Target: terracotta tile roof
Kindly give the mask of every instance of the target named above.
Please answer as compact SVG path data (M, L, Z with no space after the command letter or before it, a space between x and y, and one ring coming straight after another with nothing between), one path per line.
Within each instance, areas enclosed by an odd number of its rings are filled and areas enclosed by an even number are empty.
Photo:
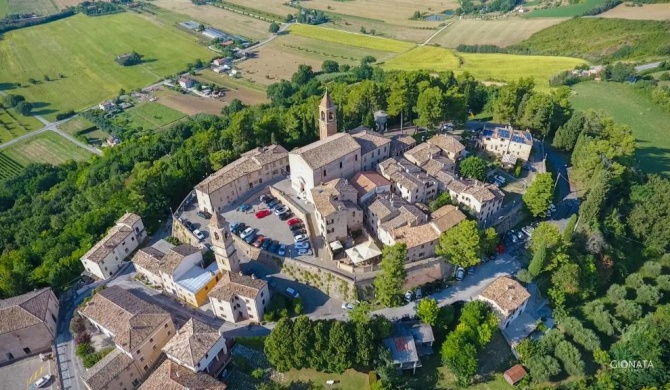
M430 242L439 238L438 234L430 224L424 224L417 226L403 226L393 230L393 235L396 241L397 242L406 244L408 248L413 248Z
M216 285L208 295L218 300L230 302L235 295L247 298L254 299L263 287L268 283L263 280L254 278L250 276L237 274L229 272L224 272L221 280Z
M154 274L159 275L161 260L164 258L165 254L157 249L150 247L145 247L138 250L131 260L134 265L141 267Z
M435 211L431 215L431 222L440 234L448 230L467 218L456 206L450 205L445 205Z
M346 133L338 133L325 139L317 141L308 145L290 152L292 154L301 156L310 168L314 170L319 169L336 160L356 151L362 149L350 134Z
M92 390L100 390L107 389L107 385L113 380L115 379L133 363L133 359L125 354L119 349L116 348L81 375L81 377Z
M404 203L398 207L399 214L390 220L381 224L381 228L389 232L390 232L403 226L409 225L411 226L419 224L425 222L426 217L424 213L419 210L416 206Z
M195 373L188 369L178 365L167 358L144 382L137 390L226 390L225 384L206 374L201 372Z
M364 171L358 173L352 178L351 183L358 192L360 196L364 195L374 190L378 187L385 186L390 186L391 183L381 175L375 172L371 171Z
M83 257L83 258L97 263L105 259L113 250L117 246L133 233L132 229L124 225L117 225L110 229L106 236L93 246Z
M476 199L481 202L485 202L504 198L504 194L499 188L492 184L475 182L471 182L469 186L462 192L472 195Z
M4 300L0 300L0 334L8 333L42 323L44 322L47 316L49 303L50 299L54 299L50 288L43 288L43 289L31 292Z
M392 205L391 201L386 198L378 197L368 207L369 212L375 216L376 216L379 221L383 221L387 217L394 214L398 214L398 210Z
M416 141L413 137L409 136L403 136L401 137L395 138L394 141L405 145L412 146L416 145Z
M455 137L448 135L441 134L435 136L428 140L428 143L432 144L440 148L443 152L457 154L466 149Z
M455 164L453 161L446 158L442 156L438 156L431 159L424 163L421 167L428 175L433 175L440 171L446 171L453 172L455 169Z
M356 133L352 135L361 147L361 153L362 155L366 154L391 143L390 139L379 135L373 132L369 131L362 131Z
M260 170L266 165L288 156L288 152L282 146L276 145L273 145L261 148L257 148L245 153L238 159L219 170L195 186L197 190L205 193L210 194L246 175Z
M324 217L328 216L340 210L351 208L350 202L355 202L357 197L357 193L354 187L345 180L343 179L336 179L316 187L310 190L314 201L315 209ZM354 208L358 208L355 204Z
M388 179L392 174L400 172L416 173L421 172L421 169L416 165L407 159L403 158L392 157L378 164L378 168L380 172L384 177Z
M131 213L126 213L119 219L117 223L127 225L125 226L131 227L137 222L141 220L141 216Z
M504 376L505 380L512 386L524 378L528 374L525 370L522 365L518 364L505 371Z
M423 143L418 145L404 153L404 157L408 160L418 165L422 165L430 159L439 155L442 150L438 147L429 143Z
M79 312L84 316L99 324L113 334L115 343L128 352L132 352L139 346L166 321L170 318L170 314L156 305L151 304L118 286L112 286L98 293Z
M162 349L165 353L192 367L196 366L214 346L221 338L217 329L192 318L181 327Z
M182 262L184 258L190 255L201 252L199 249L189 244L182 244L175 247L170 250L162 260L161 258L160 270L168 275L172 275Z
M505 316L508 316L524 303L530 296L527 290L517 281L506 276L499 277L485 288L480 294L480 296L494 302L502 311Z

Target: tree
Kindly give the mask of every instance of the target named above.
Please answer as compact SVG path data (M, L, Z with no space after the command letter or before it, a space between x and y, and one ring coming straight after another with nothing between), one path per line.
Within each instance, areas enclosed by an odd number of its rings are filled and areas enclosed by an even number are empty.
M652 174L646 184L633 186L631 193L631 201L633 208L628 219L628 224L631 230L636 237L644 242L645 247L658 253L662 253L669 247L670 241L670 201L670 181Z
M440 243L436 249L436 254L447 258L447 260L456 266L467 267L477 265L481 261L480 256L481 249L480 242L480 235L477 226L477 222L472 220L465 220L440 235Z
M610 287L607 292L607 297L609 298L610 302L615 303L617 302L625 299L627 295L627 291L626 287L616 284L615 284L611 286Z
M502 87L498 90L498 94L492 102L493 120L499 123L503 122L508 123L515 122L521 102L528 93L527 100L534 89L534 82L532 78L523 79L522 78L517 81L513 81Z
M542 272L546 263L546 259L547 255L546 252L546 248L542 245L533 255L533 257L529 265L528 271L532 279L536 277Z
M490 255L496 253L498 241L498 236L496 230L493 228L488 228L480 232L480 237L481 255Z
M330 356L329 347L330 331L331 321L320 320L313 326L314 338L313 350L309 358L309 367L319 370L323 370L327 369Z
M429 207L431 211L435 211L440 208L451 203L451 198L448 192L445 191L438 196L433 200L429 202Z
M572 151L583 128L585 121L584 116L582 112L576 112L567 122L557 129L552 145L556 148L568 152Z
M554 355L562 361L564 369L569 375L576 376L580 376L584 374L584 363L581 355L578 349L573 344L565 340L557 344Z
M326 60L322 63L321 70L324 73L334 73L339 71L339 65L336 61L332 60Z
M542 173L537 175L528 188L522 198L525 205L534 217L545 216L552 202L553 196L553 181L551 173Z
M292 83L298 85L296 86L301 86L306 84L314 77L314 73L311 66L303 64L299 65L299 66L297 71L293 74L291 79Z
M31 103L26 101L22 101L17 104L15 108L17 112L24 116L30 116L31 114L32 108L33 108Z
M550 251L554 249L559 244L561 235L557 226L551 223L545 222L541 222L531 234L531 242L530 247L532 252L535 253L540 247L544 247Z
M385 246L382 251L381 272L375 279L373 283L376 293L377 299L385 306L393 306L401 304L400 293L401 295L401 288L405 281L407 274L404 265L407 258L407 249L406 244L402 243L391 246Z
M351 332L349 329L350 325L348 322L336 321L331 325L329 336L330 336L329 347L331 356L328 362L328 369L334 372L340 373L350 367L354 357L353 354L354 340Z
M311 320L305 316L300 316L294 321L292 333L293 335L291 339L293 346L294 353L290 358L292 363L292 367L299 369L308 367L310 356L314 349L314 334Z
M487 165L485 161L477 156L473 155L466 158L460 162L459 166L459 170L462 175L468 177L478 180L483 181L485 178L487 170Z
M376 351L374 335L372 329L364 323L354 323L355 333L355 346L354 351L356 364L360 367L370 367L375 359L376 357Z
M628 300L622 300L617 303L616 310L617 315L621 316L630 321L631 322L638 320L642 314L642 309L640 305L632 301Z
M417 118L415 122L418 125L433 128L444 118L445 114L444 94L442 92L439 87L431 87L420 92L418 98L415 110L417 114Z
M4 98L4 103L7 107L12 108L16 107L19 103L26 100L24 96L20 95L11 94L7 94Z
M422 299L417 305L417 310L416 308L418 318L423 322L432 326L436 325L440 309L437 304L437 301L433 298L428 298L426 299Z
M641 287L644 283L644 282L640 274L636 273L627 276L625 282L626 286L632 288L637 289Z
M467 336L467 329L459 328L454 332L450 333L447 337L441 348L442 361L456 374L459 385L466 386L470 383L477 371L478 366L477 361L477 351L475 347L469 340Z
M362 324L367 324L371 320L370 315L371 310L371 306L367 301L362 301L354 307L354 309L349 312L349 317L353 323L357 324L361 323Z
M562 234L562 240L564 244L570 244L572 240L572 236L575 229L576 225L578 219L577 214L573 214L568 221L564 230Z
M522 107L519 107L518 120L519 127L530 128L535 135L544 137L551 134L551 126L554 113L554 101L550 95L542 93L534 93L526 100Z
M276 22L272 22L269 27L269 31L270 33L275 34L279 31L280 27Z
M531 375L534 381L539 382L545 382L550 380L551 378L560 373L561 370L558 361L554 358L550 356L537 356L530 359L527 363Z
M564 264L557 269L552 276L552 285L567 295L577 294L580 290L580 274L579 265L572 263L568 264Z
M270 363L279 371L287 371L293 367L292 361L292 357L294 354L293 343L287 343L286 340L293 340L293 322L287 318L282 318L277 323L266 340L264 346L264 351Z
M656 305L660 299L661 299L662 295L657 287L645 284L639 287L636 292L636 302L647 305L652 306Z

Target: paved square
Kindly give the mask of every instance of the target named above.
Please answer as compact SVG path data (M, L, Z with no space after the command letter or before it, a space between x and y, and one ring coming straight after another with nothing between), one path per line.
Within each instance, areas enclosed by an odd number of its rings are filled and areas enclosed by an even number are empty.
M41 361L38 355L30 358L23 359L8 366L0 367L0 388L4 389L19 390L31 390L35 389L34 383L41 377L48 374L53 375L51 361ZM49 385L41 388L54 390L57 388L55 377L50 380ZM53 366L55 370L55 361Z

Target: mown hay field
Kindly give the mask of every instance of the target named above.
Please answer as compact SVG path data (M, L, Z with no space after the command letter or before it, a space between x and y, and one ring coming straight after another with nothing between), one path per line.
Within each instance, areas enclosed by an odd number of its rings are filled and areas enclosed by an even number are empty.
M501 47L505 47L522 41L528 38L533 34L548 27L552 26L568 19L565 18L538 18L528 19L517 17L506 18L508 19L491 20L471 19L457 20L430 41L431 44L438 44L445 47L454 48L461 44L468 45L495 45Z
M632 7L622 4L597 16L607 18L614 18L638 20L657 20L659 21L670 20L670 4L646 4Z
M44 125L38 120L32 116L26 117L19 114L15 111L11 109L0 108L0 144L6 142L40 128Z
M160 128L184 118L186 115L181 112L156 102L145 102L147 103L142 103L123 112L120 116L127 119L137 126L141 126L144 130Z
M39 16L44 16L54 14L58 12L58 9L51 0L0 0L0 18L7 14L17 14L34 13Z
M5 34L0 44L0 85L19 82L24 86L19 91L28 101L41 104L41 114L53 120L57 111L81 110L106 99L116 96L121 88L128 90L143 87L184 69L186 64L197 59L210 60L215 54L197 43L193 37L164 22L129 12L96 17L89 17L81 14L43 25L13 31ZM133 50L142 55L144 63L127 68L115 63L115 56ZM39 81L34 86L28 82L29 77ZM44 81L45 74L52 81Z
M541 89L549 89L548 81L551 76L561 71L572 69L577 65L585 62L580 59L565 57L529 56L502 54L488 54L460 53L456 54L450 50L436 47L422 46L402 54L386 62L383 66L387 69L407 70L420 69L435 71L452 71L456 73L469 72L478 79L484 81L497 81L508 82L523 77L533 77L537 86Z
M524 15L527 18L550 17L568 17L581 16L586 12L604 3L607 0L585 0L582 2L553 8L539 9L534 10Z
M91 156L90 152L78 146L56 133L50 130L9 146L1 152L20 165L25 166L31 163L45 163L57 165L65 162L69 160L82 161L87 159Z
M416 46L415 44L407 42L367 35L345 32L337 30L309 25L300 24L291 26L289 30L291 34L316 39L323 41L352 46L374 50L401 53L406 51Z

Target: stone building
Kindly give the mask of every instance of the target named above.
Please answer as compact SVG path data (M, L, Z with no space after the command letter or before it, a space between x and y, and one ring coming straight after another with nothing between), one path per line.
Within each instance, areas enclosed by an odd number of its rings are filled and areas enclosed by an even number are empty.
M336 179L316 187L311 190L315 208L315 218L317 222L318 231L324 238L327 243L339 240L343 241L347 239L349 230L360 230L363 223L363 213L356 203L357 199L358 193L354 187L348 183L347 179Z

